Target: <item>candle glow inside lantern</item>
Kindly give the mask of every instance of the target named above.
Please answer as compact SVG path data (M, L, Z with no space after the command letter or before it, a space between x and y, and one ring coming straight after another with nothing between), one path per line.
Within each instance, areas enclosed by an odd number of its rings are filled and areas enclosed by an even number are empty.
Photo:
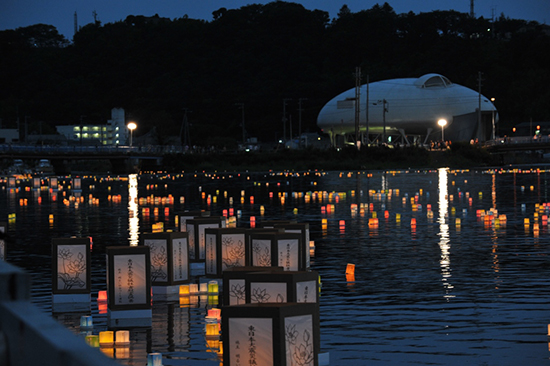
M319 366L318 357L320 345L319 326L319 310L315 304L274 304L249 304L237 306L229 306L223 308L223 362L224 366L249 365L278 366L300 365ZM249 347L252 343L253 347Z
M300 233L291 233L286 232L282 233L253 233L250 235L251 255L250 265L255 266L265 267L276 266L280 266L289 271L306 270L307 259L303 256L309 257L309 250L303 241L303 235ZM306 242L309 244L309 240Z
M141 235L141 243L150 248L151 276L151 281L154 294L171 295L179 295L179 286L190 281L189 249L188 242L188 233L176 232L164 232L162 233L146 233Z
M122 346L130 344L129 331L127 330L117 330L115 334L115 342L116 346Z
M162 366L162 354L160 353L149 353L147 356L147 366Z
M96 348L97 348L100 346L99 341L99 336L97 335L87 335L85 338L86 343L90 346Z
M99 332L99 345L103 347L105 346L108 347L113 345L114 343L114 332L112 331L103 331Z
M54 311L78 311L90 308L91 277L90 266L91 258L90 253L89 238L54 238L52 241L52 302Z
M205 273L206 277L221 278L224 270L228 268L244 266L248 264L246 261L247 256L246 237L247 229L233 228L207 228L205 231Z
M148 246L140 246L124 247L106 247L107 261L108 324L112 324L117 327L146 326L152 326L151 293L151 272L150 249Z
M93 327L93 320L92 316L81 316L80 321L80 328L83 329L92 329Z
M205 262L206 258L206 250L205 231L206 229L221 228L225 226L225 219L218 217L210 217L206 218L191 219L186 221L186 229L189 235L189 259L194 262Z

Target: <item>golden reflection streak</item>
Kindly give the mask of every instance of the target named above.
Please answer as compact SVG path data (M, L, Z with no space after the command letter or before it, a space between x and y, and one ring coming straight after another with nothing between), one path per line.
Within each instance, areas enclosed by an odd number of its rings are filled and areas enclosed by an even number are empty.
M493 174L493 181L491 185L491 198L493 206L493 209L497 210L497 186L496 179L497 181L497 176L494 172Z
M450 295L450 292L453 287L449 280L451 276L450 257L450 249L449 226L447 222L448 210L449 205L448 198L448 168L440 168L438 171L438 185L439 197L438 201L439 207L439 214L438 221L440 230L439 233L440 238L439 245L441 252L441 256L440 263L443 285L446 291L445 298L448 299L454 297L454 295Z
M492 231L491 240L492 244L493 264L493 269L495 273L498 273L500 268L497 250L498 250L498 239L497 228L493 224ZM492 184L491 188L492 194L492 206L496 213L497 208L496 201L496 173L492 173ZM498 285L496 285L495 289L498 289ZM497 214L494 219L498 218ZM498 275L496 279L498 280Z
M129 198L128 202L129 218L129 238L130 246L138 246L139 242L139 232L138 201L138 191L137 174L130 174L129 177Z

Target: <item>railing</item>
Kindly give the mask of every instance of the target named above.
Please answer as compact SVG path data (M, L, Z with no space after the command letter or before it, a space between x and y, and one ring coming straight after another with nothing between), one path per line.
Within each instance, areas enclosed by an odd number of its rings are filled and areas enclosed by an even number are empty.
M156 155L189 153L195 151L186 147L171 145L161 145L131 146L105 146L73 145L69 146L51 145L35 145L13 144L0 144L0 154L47 154L51 155L56 154L104 154L108 155L127 154L151 154Z
M84 340L75 335L30 302L30 275L19 268L0 260L0 365L4 366L29 365L56 366L71 366L75 365L88 366L121 366L119 364L104 355L98 350L87 345Z

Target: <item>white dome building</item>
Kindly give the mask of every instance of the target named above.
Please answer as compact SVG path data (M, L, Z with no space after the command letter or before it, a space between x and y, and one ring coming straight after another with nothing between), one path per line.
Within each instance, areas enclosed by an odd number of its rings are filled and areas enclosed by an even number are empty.
M494 136L494 125L498 120L498 114L494 105L489 99L475 91L460 85L454 84L446 77L436 74L427 74L416 79L410 78L394 79L370 83L360 86L359 91L358 129L363 144L374 141L392 143L399 142L403 144L422 143L441 140L443 135L445 141L468 141L472 139L482 141L490 139ZM329 134L333 145L341 146L346 143L355 144L356 124L356 87L337 96L328 102L319 113L317 124L322 131ZM437 123L441 120L445 120L444 127Z

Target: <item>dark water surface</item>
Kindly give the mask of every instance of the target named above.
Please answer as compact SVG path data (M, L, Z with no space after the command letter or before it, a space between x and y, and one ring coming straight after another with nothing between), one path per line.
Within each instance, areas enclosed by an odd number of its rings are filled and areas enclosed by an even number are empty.
M256 221L290 219L310 223L311 238L316 246L311 268L321 274L321 351L330 353L331 365L419 364L428 365L545 365L550 363L547 325L550 321L550 243L548 225L541 220L549 211L535 206L548 202L548 174L545 170L511 171L432 171L229 174L142 175L129 177L82 177L82 192L72 191L69 178L58 178L63 188L55 192L32 189L30 180L18 182L19 191L8 189L4 181L0 217L15 213L8 226L7 261L29 270L33 280L33 303L51 315L51 238L72 236L93 236L91 313L94 318L94 333L106 329L106 315L99 312L96 300L97 292L105 289L105 246L136 244L141 232L150 232L152 224L162 221L167 229L175 228L175 214L187 210L206 209L216 216L232 206L238 214L237 227L249 227L251 215ZM131 332L131 346L127 353L115 355L123 365L145 365L147 352L162 352L164 365L219 365L218 356L207 345L204 335L204 319L208 306L203 298L187 303L153 302L153 328ZM53 316L78 335L80 314L57 314ZM506 216L506 222L486 222L475 212L492 210ZM370 203L379 220L378 227L369 226ZM345 278L347 263L356 264L355 279ZM420 206L414 210L411 201L416 195ZM85 198L77 204L70 197L76 195ZM138 189L128 189L135 178ZM540 230L533 230L536 218ZM332 204L329 214L322 210Z

